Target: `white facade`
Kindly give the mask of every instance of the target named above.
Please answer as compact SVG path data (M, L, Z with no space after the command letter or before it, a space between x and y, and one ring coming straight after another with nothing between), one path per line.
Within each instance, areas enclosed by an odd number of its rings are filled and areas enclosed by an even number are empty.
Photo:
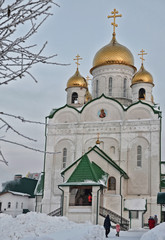
M108 189L108 185L99 196L97 204L107 209L111 210L129 220L130 218L128 210L124 209L124 201L131 199L145 199L147 208L143 211L139 208L139 218L135 220L132 226L137 227L142 227L143 223L147 223L150 216L158 215L158 219L160 219L160 206L157 205L157 193L159 192L160 180L160 174L161 126L160 122L161 116L160 112L154 104L152 94L152 89L154 85L151 81L151 75L145 75L145 81L143 81L143 71L140 80L132 83L136 68L132 65L132 59L129 52L122 47L119 48L115 41L109 46L112 50L114 45L118 55L122 52L123 63L120 63L120 56L116 62L116 57L110 61L106 60L104 64L102 55L101 64L92 68L91 72L93 76L92 83L92 94L93 100L84 105L79 109L77 104L70 103L70 96L76 90L74 86L69 88L68 92L67 105L51 112L48 118L48 123L46 131L46 150L49 152L61 152L58 154L47 154L45 161L45 169L44 196L42 202L42 209L44 213L49 213L60 207L63 200L64 214L72 220L79 222L89 219L94 223L97 216L95 201L92 204L91 208L86 208L86 215L82 218L81 214L75 215L74 212L82 212L82 208L78 207L70 208L68 204L69 192L69 187L63 188L64 196L58 186L67 180L73 171L65 174L64 179L61 175L61 171L71 165L84 154L94 147L99 133L99 148L119 166L128 175L128 179L123 179L120 173L100 159L91 152L90 156L93 161L111 177L115 178L116 183L114 191ZM145 95L144 100L139 97L139 89L144 89ZM84 101L81 93L81 105L85 100L85 91L84 93ZM101 223L104 219L99 216L98 222ZM126 52L126 58L123 57ZM93 187L93 195L95 191Z
M8 191L0 194L0 208L1 206L0 212L11 215L14 217L15 217L20 214L22 214L24 209L28 209L30 211L35 211L35 199L33 198L29 198L30 196L29 194L25 194L11 191Z

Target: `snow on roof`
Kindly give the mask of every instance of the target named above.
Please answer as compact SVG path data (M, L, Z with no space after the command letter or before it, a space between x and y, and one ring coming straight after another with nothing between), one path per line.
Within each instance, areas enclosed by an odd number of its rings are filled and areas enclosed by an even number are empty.
M29 197L31 195L24 193L12 191L8 191L6 192L1 192L1 194L3 194L10 193L14 195L25 196Z
M146 199L125 199L125 209L130 210L146 210Z

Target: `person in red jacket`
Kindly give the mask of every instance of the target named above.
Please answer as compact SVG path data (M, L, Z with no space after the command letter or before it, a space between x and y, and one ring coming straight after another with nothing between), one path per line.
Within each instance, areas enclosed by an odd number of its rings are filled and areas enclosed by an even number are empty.
M90 193L88 196L88 202L90 206L92 203L92 197Z
M116 236L118 236L119 238L120 226L118 222L116 225Z
M150 216L150 218L148 220L149 229L151 229L155 227L155 222L154 218Z

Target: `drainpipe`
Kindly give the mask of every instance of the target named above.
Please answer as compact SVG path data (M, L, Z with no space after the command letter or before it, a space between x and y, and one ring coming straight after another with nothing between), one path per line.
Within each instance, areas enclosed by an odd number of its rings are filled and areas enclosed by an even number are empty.
M142 214L142 229L144 226L144 215L147 211L147 198L146 201L146 208L144 212Z
M43 186L42 199L44 195L44 190L45 176L45 168L46 156L46 152L47 138L47 133L46 135L47 131L47 117L45 117L45 143L44 158L44 166L42 174L43 172Z
M120 189L121 203L121 227L122 225L122 203L123 197L121 193L121 183L122 183L121 179L124 175L123 173L120 177Z
M63 211L64 197L64 190L62 189L58 186L58 188L62 191L61 202L61 216L63 216Z
M159 158L160 172L160 193L161 191L161 137L162 123L161 119L162 119L161 113L159 114L160 122L160 129L159 144ZM161 204L160 213L160 217L162 220L162 206Z
M96 215L96 226L98 224L98 220L99 210L99 192L101 189L101 185L100 188L100 189L97 190L97 202Z

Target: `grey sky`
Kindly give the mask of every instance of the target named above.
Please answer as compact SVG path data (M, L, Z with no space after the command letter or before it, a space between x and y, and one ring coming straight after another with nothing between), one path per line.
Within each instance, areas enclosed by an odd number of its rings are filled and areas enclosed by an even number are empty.
M44 122L51 109L63 106L66 102L66 93L65 91L67 80L75 73L76 65L73 60L78 53L83 59L79 68L81 75L93 77L89 73L94 56L98 50L109 42L112 36L112 31L111 20L106 18L115 7L123 17L117 19L118 28L116 30L116 37L118 42L128 48L134 56L135 66L139 70L141 63L138 54L142 48L148 53L144 62L145 69L151 73L154 79L155 86L153 91L154 101L160 104L162 112L165 113L165 107L164 103L165 99L164 91L165 87L164 71L165 41L165 0L159 0L82 0L56 0L60 7L53 7L54 16L49 18L47 22L42 27L36 36L33 37L32 43L36 42L40 45L47 40L49 44L45 53L49 55L56 53L59 55L54 60L59 63L69 63L72 65L66 66L35 66L32 71L38 80L38 84L34 83L32 79L27 78L10 83L8 86L1 86L0 95L1 111L22 116L26 119L37 121ZM0 183L13 178L14 174L22 173L24 176L28 171L35 172L42 171L43 167L43 154L34 152L20 147L8 144L1 144L2 151L9 163L8 167L0 162ZM38 148L44 150L44 127L40 125L34 125L17 121L11 119L10 122L22 133L34 138L38 139L37 144L17 136L16 134L4 133L7 139L14 140L23 144ZM162 145L162 159L165 159L165 152ZM165 139L163 129L162 136L162 144ZM162 123L164 130L164 117Z

